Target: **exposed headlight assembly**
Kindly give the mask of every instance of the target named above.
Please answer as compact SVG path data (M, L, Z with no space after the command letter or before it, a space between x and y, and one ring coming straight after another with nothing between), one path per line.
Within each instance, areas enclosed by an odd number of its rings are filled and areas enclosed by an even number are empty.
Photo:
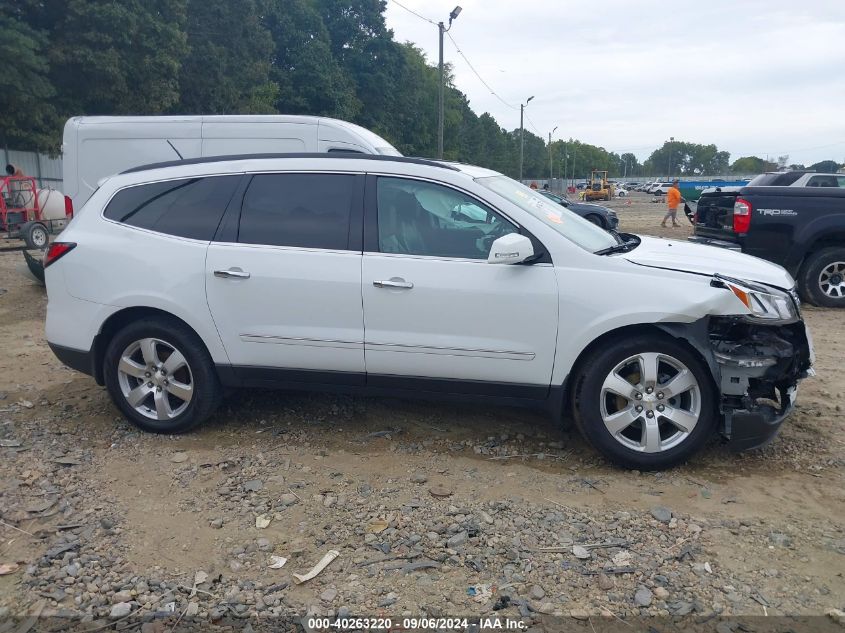
M714 285L729 289L748 309L752 313L744 316L749 319L758 322L781 323L796 321L799 317L796 304L788 293L749 282L722 276L717 274L714 278Z

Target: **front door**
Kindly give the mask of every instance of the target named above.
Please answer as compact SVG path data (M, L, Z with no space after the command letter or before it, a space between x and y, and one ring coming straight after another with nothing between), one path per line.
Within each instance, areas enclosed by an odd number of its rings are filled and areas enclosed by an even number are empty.
M362 287L365 321L365 349L368 386L402 387L520 397L545 397L551 380L558 323L558 290L552 265L492 265L485 262L494 239L520 229L501 214L459 190L426 181L392 177L370 177L377 194L368 196L366 226L368 247L363 254Z
M232 241L210 244L206 265L206 286L209 305L224 346L236 373L248 383L323 382L364 385L363 315L361 297L361 208L363 200L363 176L346 174L278 173L254 175L244 194L237 234L229 237Z

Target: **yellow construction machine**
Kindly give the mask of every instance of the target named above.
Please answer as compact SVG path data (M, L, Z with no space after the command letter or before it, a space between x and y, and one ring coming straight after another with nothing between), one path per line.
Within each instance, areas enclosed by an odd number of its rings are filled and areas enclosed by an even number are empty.
M602 200L609 201L613 195L613 184L608 182L608 171L596 170L592 170L590 182L585 191L584 200L589 201Z

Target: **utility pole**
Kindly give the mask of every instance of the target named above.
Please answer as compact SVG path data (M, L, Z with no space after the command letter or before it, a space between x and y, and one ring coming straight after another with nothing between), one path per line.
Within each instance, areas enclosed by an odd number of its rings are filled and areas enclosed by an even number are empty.
M671 180L672 169L673 149L674 137L670 137L669 142L669 169L667 178L667 182Z
M553 169L552 146L552 136L558 127L559 126L555 126L549 134L549 153L550 173L549 188L551 189L553 177Z
M442 159L444 150L444 103L445 85L444 62L444 34L450 30L452 23L458 16L463 9L457 5L449 15L449 24L447 28L442 21L438 23L439 37L439 98L438 139L438 159Z
M524 110L527 105L534 97L533 95L526 100L525 104L520 103L520 149L519 172L519 180L522 181L523 177L524 148Z

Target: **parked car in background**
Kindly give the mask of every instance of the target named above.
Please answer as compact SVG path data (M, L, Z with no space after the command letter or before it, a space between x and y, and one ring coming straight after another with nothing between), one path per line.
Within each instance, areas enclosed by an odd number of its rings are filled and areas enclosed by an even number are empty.
M709 189L701 194L694 216L694 236L690 239L695 242L735 249L782 265L798 280L797 288L804 300L819 306L845 307L845 188L830 186L796 186L799 181L807 182L809 178L802 176L791 184L759 186L753 183L775 181L781 176L767 174L752 180L748 186Z
M577 202L570 199L564 194L558 194L546 191L537 192L555 202L584 218L596 225L608 230L615 230L618 226L618 217L615 211L604 206L593 203Z
M845 174L831 174L807 173L802 176L789 186L794 187L799 187L803 186L812 187L822 187L845 188Z
M608 458L627 468L658 469L680 463L709 441L718 428L738 448L750 448L769 441L793 407L797 382L811 371L812 350L786 270L735 252L678 242L606 232L519 183L489 169L391 156L290 154L273 157L207 158L139 167L105 181L44 256L48 295L46 338L59 359L104 384L121 414L143 430L168 434L188 431L213 414L226 387L276 387L415 397L475 399L490 403L544 407L561 421L568 410L589 442Z
M672 185L671 183L659 183L652 187L649 192L653 195L658 196L662 196L667 194Z

